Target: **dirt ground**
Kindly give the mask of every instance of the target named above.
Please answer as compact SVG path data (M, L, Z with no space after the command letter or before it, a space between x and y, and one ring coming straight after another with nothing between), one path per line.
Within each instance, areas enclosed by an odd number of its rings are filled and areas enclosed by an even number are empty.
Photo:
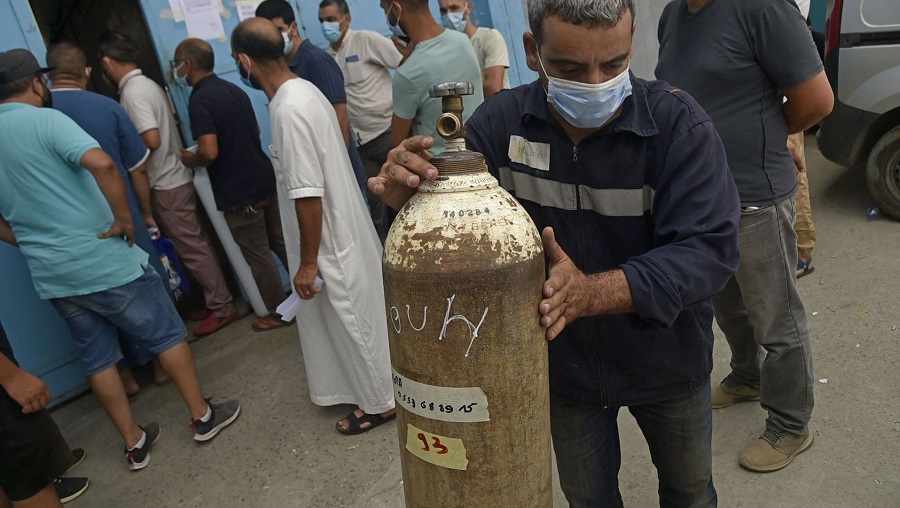
M74 473L90 477L93 487L67 506L80 507L396 507L403 506L396 432L390 425L353 438L338 435L332 427L351 407L318 408L309 402L296 328L260 334L250 331L250 318L192 344L207 395L242 399L244 409L239 420L206 446L192 442L187 413L173 386L147 386L132 405L139 421L158 420L163 431L148 468L134 474L127 470L120 439L93 396L82 397L52 411L70 445L87 449L88 459ZM799 282L809 319L814 349L816 406L811 424L816 443L782 472L755 475L737 466L739 452L762 432L765 414L757 404L742 404L714 412L714 477L721 507L857 507L900 508L900 248L900 222L881 217L868 221L865 214L872 205L861 172L827 163L816 150L814 137L807 137L807 154L818 243L814 255L816 271ZM626 410L620 416L623 462L619 483L627 507L658 507L655 475L643 437ZM714 381L726 375L730 349L717 331ZM556 507L568 506L557 489Z

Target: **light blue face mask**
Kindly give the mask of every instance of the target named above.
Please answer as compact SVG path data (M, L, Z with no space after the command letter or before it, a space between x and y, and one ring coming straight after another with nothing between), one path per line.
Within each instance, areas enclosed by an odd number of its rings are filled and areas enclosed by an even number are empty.
M402 7L399 11L396 25L391 24L389 15L392 11L394 7L393 2L386 14L387 23L391 32L398 37L401 38L409 39L409 37L401 27L400 24L400 18L402 15Z
M549 76L544 68L540 54L538 54L539 62L544 73L548 80L547 99L561 116L571 125L577 128L588 129L598 128L605 124L618 110L624 102L632 93L632 88L629 72L630 66L611 80L597 84L590 84L565 80Z
M182 63L176 67L174 67L172 71L173 77L175 84L181 87L190 87L190 86L187 80L187 75L181 77L178 73L181 67L185 65L186 61L182 61Z
M282 34L284 42L285 47L284 49L284 53L286 56L289 55L293 47L293 41L290 37L290 32L283 32Z
M445 28L458 31L463 32L467 26L467 22L464 18L464 12L451 12L441 16L441 23Z
M339 22L322 22L321 27L323 35L328 42L333 44L337 42L341 37L342 33Z

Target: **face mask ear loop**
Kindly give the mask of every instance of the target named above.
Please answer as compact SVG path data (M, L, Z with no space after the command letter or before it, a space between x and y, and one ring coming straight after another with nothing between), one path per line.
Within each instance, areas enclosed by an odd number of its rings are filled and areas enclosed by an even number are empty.
M539 62L540 67L544 74L547 79L548 83L551 78L547 72L543 64L541 54L541 49L540 45L537 45L537 55ZM545 93L549 96L549 91L547 87L544 87Z

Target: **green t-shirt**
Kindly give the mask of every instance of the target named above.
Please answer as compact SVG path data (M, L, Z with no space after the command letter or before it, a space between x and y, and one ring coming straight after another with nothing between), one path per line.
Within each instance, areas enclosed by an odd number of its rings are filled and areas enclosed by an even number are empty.
M464 97L464 122L483 101L483 91L482 76L474 49L467 36L463 33L445 29L443 33L433 38L417 44L413 52L397 70L393 80L393 102L394 114L401 118L413 120L412 134L432 136L435 140L435 146L429 151L434 155L444 151L444 140L437 135L436 122L442 111L442 102L440 98L430 98L428 90L432 85L454 81L466 81L474 84L475 94Z
M10 224L29 267L38 295L44 299L90 294L126 284L140 277L149 255L137 247L130 248L121 238L98 239L97 235L108 230L113 221L113 215L93 176L80 165L80 160L90 149L99 148L99 144L68 117L59 111L17 103L0 104L0 213Z

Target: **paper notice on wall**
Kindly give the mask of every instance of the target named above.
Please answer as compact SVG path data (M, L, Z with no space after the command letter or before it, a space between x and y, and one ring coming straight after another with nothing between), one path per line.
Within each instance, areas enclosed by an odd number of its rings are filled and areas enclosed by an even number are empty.
M168 0L172 17L176 22L184 22L184 9L182 4L182 0Z
M239 0L234 3L237 10L239 21L243 21L249 18L255 17L255 13L257 8L262 1L263 0Z
M189 36L207 40L211 40L215 39L224 40L226 36L218 8L219 4L218 0L180 0L184 8L184 18Z

